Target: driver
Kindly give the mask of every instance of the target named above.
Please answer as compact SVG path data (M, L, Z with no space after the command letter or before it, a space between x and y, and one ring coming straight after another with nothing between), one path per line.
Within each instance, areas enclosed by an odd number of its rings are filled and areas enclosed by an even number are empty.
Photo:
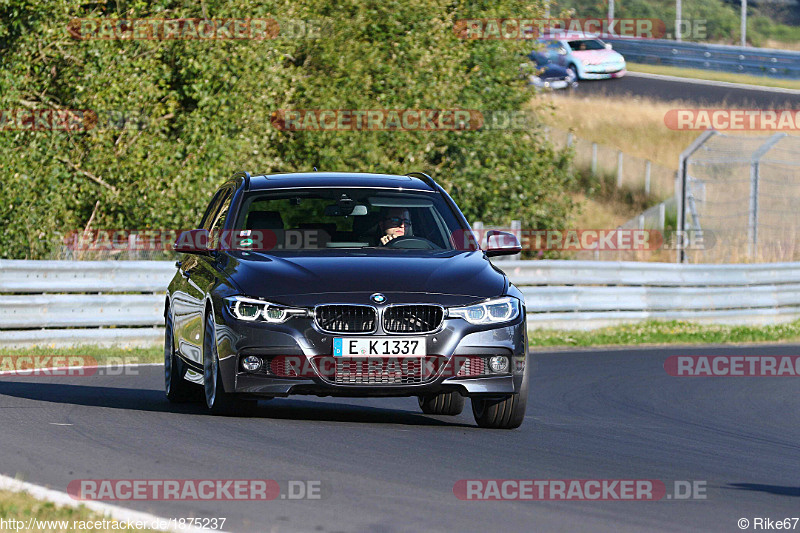
M385 245L390 241L396 238L411 234L411 226L412 224L408 210L404 208L389 208L384 212L379 224L380 236L380 244Z

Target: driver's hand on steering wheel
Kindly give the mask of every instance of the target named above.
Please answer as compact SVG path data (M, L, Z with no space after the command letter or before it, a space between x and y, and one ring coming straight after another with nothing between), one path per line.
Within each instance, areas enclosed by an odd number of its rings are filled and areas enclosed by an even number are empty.
M397 237L397 235L389 234L382 236L380 240L381 245L386 245L388 242Z

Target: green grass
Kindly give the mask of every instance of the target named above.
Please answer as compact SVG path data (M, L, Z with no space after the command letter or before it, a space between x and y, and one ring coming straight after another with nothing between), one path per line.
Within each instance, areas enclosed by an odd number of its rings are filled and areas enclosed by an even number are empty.
M800 90L800 80L788 80L751 75L721 72L707 70L658 65L649 65L634 63L627 63L627 70L634 72L675 76L679 77L736 83Z
M68 521L67 527L63 528L58 524L38 524L40 527L16 529L5 528L1 531L12 531L44 533L91 532L104 531L104 529L74 528L73 525L81 526L80 522L93 522L105 520L103 515L89 510L85 506L73 507L62 507L49 502L39 500L23 492L0 491L0 515L5 521L12 520L23 521L27 526L28 520L33 519L48 521ZM124 528L113 531L153 531L150 529L138 529ZM105 521L111 521L108 517Z
M68 357L85 357L90 361L94 360L99 364L116 364L155 363L164 361L163 348L160 346L148 348L122 348L118 347L104 348L96 346L82 346L67 348L55 348L44 346L20 349L0 348L0 362L3 356L40 356L45 357L49 356Z
M651 321L634 324L610 327L589 331L529 330L529 343L531 347L558 347L618 346L660 344L725 344L796 341L800 339L800 320L789 323L766 326L742 326L704 325L678 321Z

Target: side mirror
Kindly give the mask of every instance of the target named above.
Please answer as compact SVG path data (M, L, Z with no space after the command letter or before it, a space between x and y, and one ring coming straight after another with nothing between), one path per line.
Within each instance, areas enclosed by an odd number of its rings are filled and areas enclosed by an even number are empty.
M205 254L209 252L209 232L205 229L195 229L181 232L173 247L176 252L191 254Z
M487 246L485 252L487 257L491 257L505 255L513 255L521 252L522 248L521 243L515 235L510 233L494 230L487 231Z
M610 50L612 50L613 49L612 44L608 43L605 43L605 49Z
M566 48L562 47L558 49L558 55L567 55L567 51Z

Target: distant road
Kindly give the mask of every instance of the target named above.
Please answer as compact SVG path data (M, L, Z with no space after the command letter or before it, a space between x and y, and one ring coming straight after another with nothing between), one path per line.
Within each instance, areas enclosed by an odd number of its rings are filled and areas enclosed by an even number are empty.
M616 79L580 82L577 94L646 97L663 101L672 101L679 100L700 106L725 106L766 109L781 108L800 108L800 91L715 82L629 72L625 77Z

